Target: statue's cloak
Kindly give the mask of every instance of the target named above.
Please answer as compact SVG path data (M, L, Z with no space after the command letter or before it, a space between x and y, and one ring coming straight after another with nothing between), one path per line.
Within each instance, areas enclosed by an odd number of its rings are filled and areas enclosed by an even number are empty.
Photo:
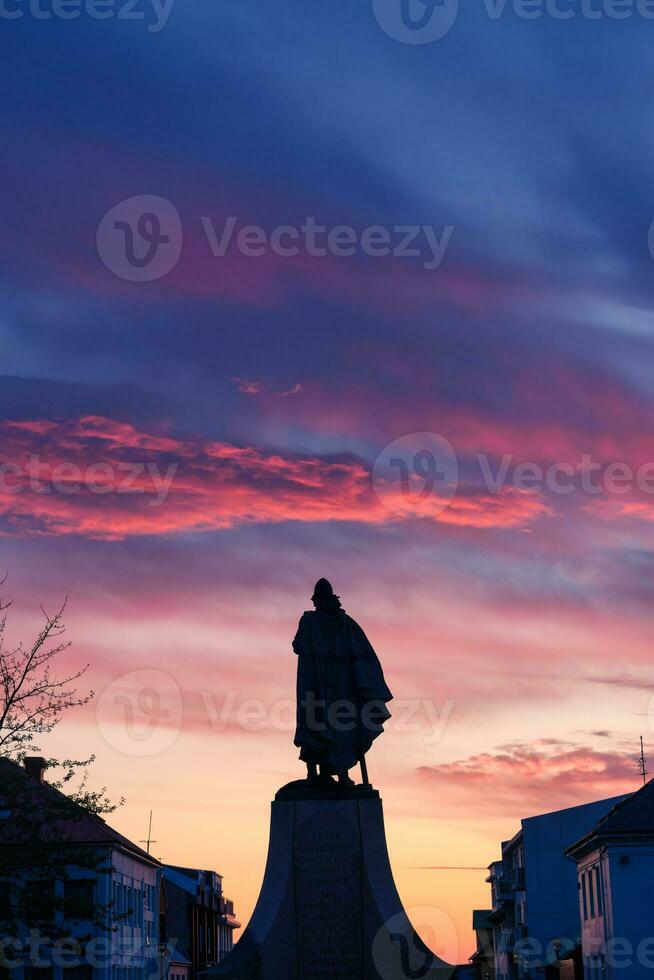
M298 656L297 695L297 722L295 745L301 749L300 758L307 763L320 763L323 771L333 774L345 772L354 767L383 730L383 725L391 717L386 704L392 700L378 657L360 626L342 610L335 612L304 612L292 647Z

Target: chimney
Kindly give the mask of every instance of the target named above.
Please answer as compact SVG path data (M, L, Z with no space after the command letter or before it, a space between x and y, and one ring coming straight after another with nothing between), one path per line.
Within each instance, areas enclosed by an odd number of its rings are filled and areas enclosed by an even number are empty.
M47 763L45 759L41 757L26 757L24 760L24 767L27 774L30 778L40 783L44 782L44 772L47 767Z

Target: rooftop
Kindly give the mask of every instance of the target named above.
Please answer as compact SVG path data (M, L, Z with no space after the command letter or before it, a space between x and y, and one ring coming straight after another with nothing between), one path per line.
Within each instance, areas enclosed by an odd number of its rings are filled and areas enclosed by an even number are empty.
M111 826L101 817L88 812L55 787L45 781L40 780L17 763L5 758L0 758L0 792L7 791L10 783L12 793L29 792L31 806L40 796L43 807L44 818L42 842L48 844L48 833L53 841L62 840L72 843L116 847L136 858L155 867L161 866L158 861ZM20 841L10 834L15 829L10 818L0 825L0 845L19 845ZM52 808L55 827L46 823L48 805Z

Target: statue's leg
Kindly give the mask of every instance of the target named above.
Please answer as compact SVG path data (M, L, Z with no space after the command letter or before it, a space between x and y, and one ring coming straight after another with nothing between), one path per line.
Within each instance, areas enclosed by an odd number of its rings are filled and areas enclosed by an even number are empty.
M318 778L318 774L317 765L315 762L307 762L308 776L308 780L314 781Z
M338 781L340 785L345 786L355 786L354 782L349 776L347 771L343 771L338 773Z

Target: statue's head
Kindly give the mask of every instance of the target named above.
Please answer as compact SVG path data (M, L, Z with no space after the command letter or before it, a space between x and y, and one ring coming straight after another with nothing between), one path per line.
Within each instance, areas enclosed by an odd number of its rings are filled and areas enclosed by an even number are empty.
M316 610L320 611L333 612L338 611L341 607L339 597L334 594L331 583L325 577L318 580L315 586L312 598Z

